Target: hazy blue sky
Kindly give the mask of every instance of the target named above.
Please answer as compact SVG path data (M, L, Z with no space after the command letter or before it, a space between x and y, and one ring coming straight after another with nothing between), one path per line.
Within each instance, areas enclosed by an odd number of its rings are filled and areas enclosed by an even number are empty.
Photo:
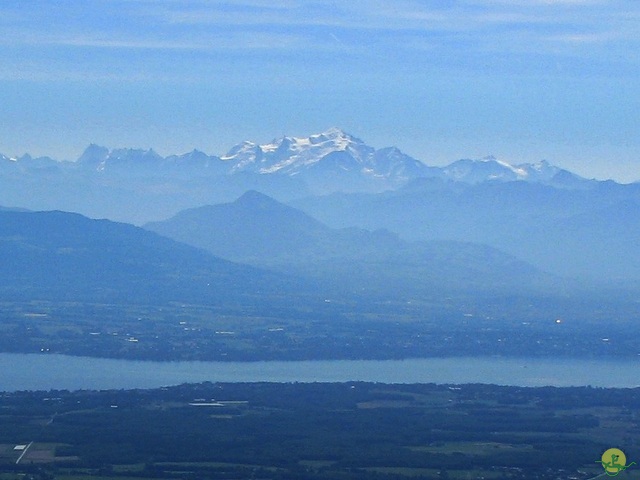
M479 158L491 154L511 163L546 160L590 177L640 180L640 3L636 0L427 0L345 1L263 0L230 1L180 0L1 0L0 9L0 152L9 155L29 153L74 160L91 141L110 147L152 147L162 154L183 153L195 148L219 155L244 138L264 143L282 135L306 136L336 125L376 147L393 145L426 163L442 165L460 158Z

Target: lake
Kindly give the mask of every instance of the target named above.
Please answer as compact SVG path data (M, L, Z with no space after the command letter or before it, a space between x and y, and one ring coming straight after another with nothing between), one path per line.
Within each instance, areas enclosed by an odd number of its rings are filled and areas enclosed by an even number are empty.
M596 387L634 387L640 385L640 360L531 359L517 358L471 357L438 358L376 361L370 360L236 362L156 362L104 359L41 354L14 354L0 353L0 391L66 389L116 389L149 388L195 382L332 382L365 381L392 383L485 383L522 386L573 386L590 385Z

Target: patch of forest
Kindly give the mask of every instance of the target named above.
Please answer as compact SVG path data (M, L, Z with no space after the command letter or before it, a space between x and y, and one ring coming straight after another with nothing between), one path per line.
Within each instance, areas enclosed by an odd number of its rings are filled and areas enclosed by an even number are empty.
M606 449L613 447L624 449L629 462L640 459L640 437L637 414L640 408L640 389L558 388L528 388L485 385L385 384L353 382L340 384L204 383L149 390L16 392L0 395L0 479L22 478L49 479L212 478L221 479L253 478L274 479L399 479L418 478L589 479L604 472L598 462ZM633 467L624 473L625 478L640 478Z

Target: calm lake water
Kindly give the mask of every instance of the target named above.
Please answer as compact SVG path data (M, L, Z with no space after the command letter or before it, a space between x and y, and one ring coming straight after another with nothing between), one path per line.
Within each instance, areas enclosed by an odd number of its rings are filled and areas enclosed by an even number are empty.
M0 391L64 389L115 389L148 388L203 381L240 382L330 382L367 381L391 383L485 383L524 386L573 386L590 385L596 387L640 387L640 361L618 360L481 358L440 358L374 361L354 360L322 361L216 362L154 362L102 359L56 355L20 354L0 354Z

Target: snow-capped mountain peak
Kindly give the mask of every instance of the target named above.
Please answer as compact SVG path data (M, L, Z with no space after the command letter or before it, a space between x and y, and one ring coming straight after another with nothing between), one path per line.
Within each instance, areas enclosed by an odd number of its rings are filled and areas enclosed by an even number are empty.
M561 169L557 167L550 165L548 161L544 160L536 163L527 163L516 166L524 172L523 177L525 179L533 181L550 181Z
M232 171L251 171L255 173L283 173L293 175L319 162L328 155L334 152L347 152L357 160L362 161L374 152L373 148L368 146L361 141L337 128L331 128L325 132L307 137L293 137L285 136L265 144L258 145L245 141L235 146L221 159L233 163Z
M250 168L250 166L259 162L263 159L263 152L260 146L250 141L245 141L234 146L224 155L220 157L222 161L227 162L233 166L230 171L233 172L241 171Z
M488 180L497 180L510 181L519 179L521 172L509 164L503 161L498 161L493 155L479 160L469 159L461 159L443 168L443 172L446 177L452 180L468 183L479 183Z
M174 155L164 158L151 149L110 149L91 144L72 167L104 174L112 174L119 178L125 176L162 178L202 178L214 175L231 175L241 172L261 176L276 175L296 178L295 185L302 185L311 193L329 193L337 191L379 191L394 189L418 178L437 178L442 180L475 184L487 181L496 182L523 181L542 183L568 188L578 188L585 183L584 179L552 165L545 160L535 163L513 163L491 156L478 159L462 159L444 167L428 166L394 147L376 149L339 128L334 127L308 137L284 136L262 144L246 140L236 145L221 157L208 155L197 150L181 155ZM0 163L4 169L10 169L12 163L22 164L26 167L50 167L46 161L28 161L19 158L17 162L9 162L7 157L3 157L5 161ZM253 178L253 182L269 182L266 178L261 179Z
M325 142L332 142L336 147L346 149L351 144L357 144L364 145L363 141L351 135L336 127L332 127L324 132L315 135L311 135L308 140L313 144L317 144Z
M551 165L546 159L536 163L523 163L514 165L510 163L491 156L477 160L465 159L457 161L443 168L444 176L452 180L475 184L487 181L526 181L540 183L556 183L560 172L571 173L558 167ZM576 175L570 174L575 181L585 180Z
M155 167L161 164L164 158L152 149L145 149L121 148L110 150L108 148L91 144L83 153L76 163L78 166L101 172L118 171L125 174L132 171L140 170L144 170L150 167Z
M377 184L376 189L393 188L417 176L424 176L428 169L424 164L404 154L394 147L378 150L338 128L333 127L321 133L305 137L285 136L260 145L250 142L243 142L235 146L221 159L229 164L231 173L244 171L260 174L278 174L298 177L311 184L334 183L349 184L351 188L360 189L357 184L363 182L371 187L371 183Z
M395 147L376 149L338 128L334 127L320 133L306 137L284 136L262 145L247 141L237 145L221 158L226 162L231 173L248 172L259 174L276 174L294 176L318 187L322 184L333 185L330 190L338 188L337 184L348 184L347 190L376 189L394 188L413 179L423 177L433 177L474 184L484 182L528 181L544 183L558 183L556 175L563 170L544 161L533 164L529 163L515 164L490 156L479 159L467 159L459 160L445 167L431 167L405 154Z

